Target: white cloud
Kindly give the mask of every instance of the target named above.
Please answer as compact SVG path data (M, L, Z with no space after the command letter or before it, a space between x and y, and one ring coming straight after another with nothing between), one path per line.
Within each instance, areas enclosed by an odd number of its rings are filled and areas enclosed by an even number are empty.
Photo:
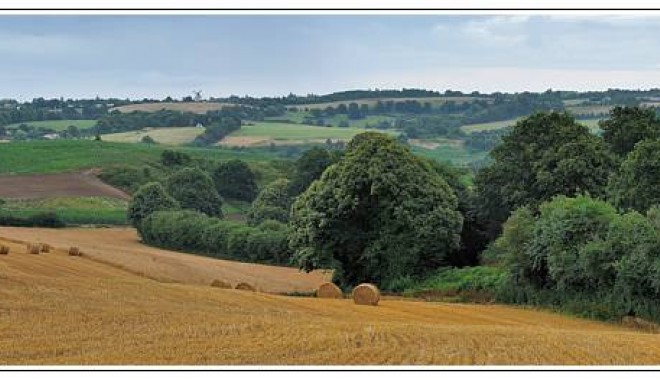
M460 31L469 38L490 45L494 45L501 47L521 45L527 41L528 35L526 28L530 16L497 16L480 19L471 20L467 22L460 27Z
M0 32L0 54L19 55L49 55L47 56L76 53L79 53L83 44L82 40L70 36L62 35L50 35L22 34L6 33Z

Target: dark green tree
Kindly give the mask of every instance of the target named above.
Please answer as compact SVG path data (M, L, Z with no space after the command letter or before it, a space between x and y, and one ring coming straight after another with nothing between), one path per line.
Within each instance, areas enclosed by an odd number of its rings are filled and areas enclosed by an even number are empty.
M632 152L630 152L623 162L618 172L612 176L610 184L610 197L613 203L617 206L626 209L633 209L640 212L644 212L654 205L660 205L660 139L655 140L646 140L638 143Z
M179 203L171 196L167 192L163 186L157 182L151 182L140 187L135 193L128 207L127 218L133 226L139 229L142 220L151 214L157 211L175 210L179 208Z
M161 155L161 163L165 166L171 167L174 166L182 166L187 165L191 162L191 158L188 154L171 150L164 150Z
M270 183L263 188L253 203L248 213L248 224L254 226L258 225L267 220L273 220L285 223L288 222L292 198L290 194L290 182L285 179L280 179Z
M210 176L198 168L188 167L180 170L171 175L166 181L166 189L180 204L183 209L192 209L211 216L222 217L222 200L217 192Z
M338 155L330 152L327 150L319 147L315 147L304 152L296 162L295 166L295 170L291 180L290 187L292 196L296 196L306 190L313 181L321 177L321 175L327 167L338 160Z
M295 202L292 208L290 244L295 253L294 259L302 269L309 271L318 268L335 268L335 280L346 286L366 281L378 283L384 289L395 289L397 283L426 274L440 266L447 265L450 253L458 248L462 221L456 197L447 183L426 161L417 157L389 136L377 133L364 133L357 136L349 143L344 157L335 165L330 166Z
M219 194L226 198L241 200L251 202L255 199L258 191L255 174L245 162L240 160L233 160L222 163L216 167L212 174L215 186Z
M602 135L610 150L620 156L624 156L634 149L636 143L643 140L648 139L660 138L660 123L653 108L631 107L624 107L618 106L610 111L610 117L598 124L603 131Z
M510 133L502 137L502 142L494 148L490 155L493 160L491 165L480 170L475 179L476 191L476 206L481 217L491 223L491 235L497 234L502 222L506 220L512 211L524 205L529 205L533 208L557 195L571 196L585 192L597 197L605 196L607 182L614 165L613 159L606 149L602 140L589 132L588 128L577 123L572 116L566 113L537 113L522 120L515 124Z

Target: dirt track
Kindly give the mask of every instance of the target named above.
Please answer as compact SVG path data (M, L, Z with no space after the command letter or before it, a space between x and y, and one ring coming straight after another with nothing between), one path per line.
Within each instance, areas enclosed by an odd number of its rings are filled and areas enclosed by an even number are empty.
M51 229L0 227L0 240L28 243L35 242L47 243L58 248L67 249L71 246L78 246L86 257L124 269L142 276L166 282L207 285L216 279L228 282L234 286L240 282L246 282L263 292L276 293L311 292L328 279L329 274L319 272L307 273L301 272L295 268L270 266L215 259L195 255L179 253L145 246L139 242L136 231L131 228L105 228L93 229L87 228Z
M121 199L129 199L130 196L118 189L106 184L100 180L90 171L85 172L53 174L0 176L0 198L17 199L37 199L58 197L92 196L116 198Z

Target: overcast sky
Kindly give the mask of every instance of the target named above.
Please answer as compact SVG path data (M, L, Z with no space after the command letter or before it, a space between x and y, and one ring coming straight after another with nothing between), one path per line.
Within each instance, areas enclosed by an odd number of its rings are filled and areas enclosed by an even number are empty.
M25 100L35 97L145 97L186 96L199 89L206 96L246 95L271 96L314 93L321 94L340 90L374 88L423 88L443 91L447 89L467 91L542 91L549 88L571 90L660 87L660 17L566 16L293 16L5 16L0 16L0 96Z

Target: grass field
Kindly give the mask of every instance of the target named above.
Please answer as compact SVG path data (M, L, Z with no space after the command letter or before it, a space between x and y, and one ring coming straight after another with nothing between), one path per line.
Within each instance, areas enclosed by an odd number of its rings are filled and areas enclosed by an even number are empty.
M232 104L224 103L198 102L162 102L158 103L150 103L134 104L117 107L110 110L111 111L117 110L123 113L127 113L136 111L149 112L156 112L162 110L166 110L204 114L209 111L219 110L227 106L232 106Z
M508 120L494 122L473 124L464 125L460 128L466 133L471 133L492 130L500 129L504 128L508 126L512 126L518 121L523 118L517 118ZM599 119L588 119L584 120L576 120L577 122L586 126L593 132L591 133L596 133L600 130L598 126Z
M322 143L327 139L348 141L354 136L368 130L358 128L323 127L288 123L261 122L243 126L237 131L231 134L218 144L225 146L266 146L272 143L278 145L292 145L314 143Z
M56 197L58 198L36 199L10 199L5 201L7 202L0 210L0 215L6 216L25 217L37 214L49 212L54 212L65 224L72 225L103 224L114 225L125 225L128 223L126 217L127 207L128 201L113 198L99 197Z
M416 146L411 146L411 151L416 154L443 162L448 162L457 166L466 166L472 162L485 158L489 154L486 152L472 152L461 145L457 145L452 143L440 144L433 149L429 149Z
M103 141L99 142L88 140L58 140L54 141L42 141L14 142L2 145L0 152L0 174L48 173L78 171L83 169L108 167L113 165L153 163L159 160L163 150L171 148L156 145L116 143ZM214 160L240 159L252 163L265 163L281 157L277 154L266 149L256 150L237 150L213 148L206 149L198 148L181 148L175 150L187 153L193 157Z
M159 144L170 145L182 145L192 142L197 136L203 132L203 129L194 127L176 127L172 128L151 128L138 131L134 131L101 135L103 140L112 142L139 143L144 136L149 136Z
M24 124L32 126L38 128L40 127L47 128L57 131L62 131L67 129L71 125L75 126L79 129L87 129L91 128L96 125L97 120L51 120L47 121L33 121L11 124L4 127L10 129L15 129Z
M548 312L493 305L469 305L405 301L387 298L376 307L354 305L352 301L295 297L213 288L207 284L222 270L207 265L201 266L207 275L201 283L183 283L170 279L155 280L147 271L176 263L176 257L192 257L184 254L134 251L120 254L109 241L94 243L94 249L81 244L83 257L70 257L62 250L74 242L50 242L59 249L47 254L27 255L24 244L3 241L10 249L10 255L0 255L0 365L39 364L99 365L108 364L245 364L252 365L285 364L314 365L347 364L570 365L660 364L660 341L655 335L614 325L572 318ZM103 255L123 256L136 266L128 270L101 262ZM23 230L22 235L49 242L40 230ZM262 274L287 269L261 266ZM179 266L179 272L190 273L190 266ZM0 229L0 234L5 235L18 229Z

